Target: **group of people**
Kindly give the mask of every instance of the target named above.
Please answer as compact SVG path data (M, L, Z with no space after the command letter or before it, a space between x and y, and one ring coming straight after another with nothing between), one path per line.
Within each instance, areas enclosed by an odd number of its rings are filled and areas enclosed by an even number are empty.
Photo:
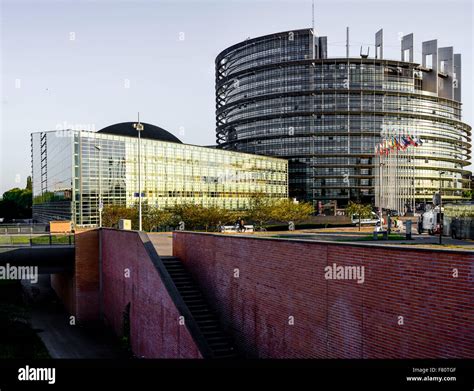
M237 232L245 232L246 230L246 228L244 224L244 220L240 218L238 218L235 224Z

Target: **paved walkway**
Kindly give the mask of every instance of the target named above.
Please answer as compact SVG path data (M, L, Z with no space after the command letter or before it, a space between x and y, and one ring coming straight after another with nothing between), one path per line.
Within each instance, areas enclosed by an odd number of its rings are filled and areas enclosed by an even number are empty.
M160 256L172 256L172 233L168 232L164 233L148 233L149 238L155 247L157 251Z
M23 286L24 288L34 300L31 316L31 325L41 339L52 358L67 359L119 358L124 356L117 339L104 329L91 329L70 325L69 315L65 311L57 302L50 286L49 275L40 275L37 284L30 284L24 281Z
M458 240L443 236L442 240L443 246L439 246L439 237L426 234L420 235L416 233L412 235L412 240L359 240L364 237L367 237L373 233L373 227L362 227L362 231L352 228L343 227L338 229L336 228L325 229L303 230L292 232L287 231L277 232L236 233L227 233L224 235L257 236L274 237L283 239L288 238L322 241L352 242L356 243L385 245L389 246L394 245L405 245L408 247L422 247L439 248L474 251L474 240ZM172 233L148 233L151 241L157 249L159 255L166 256L172 255ZM404 235L403 233L392 232L395 234Z
M286 232L277 233L267 232L264 236L288 238L323 241L329 241L348 242L372 244L387 245L403 245L419 247L431 247L461 249L472 251L474 248L474 240L458 240L443 236L442 240L443 246L439 246L439 236L435 235L421 234L412 234L412 240L401 239L403 240L359 240L363 237L372 236L372 231L359 232L357 231L352 232L345 230L340 232L335 232L299 231L294 233ZM404 235L403 233L392 232L395 234Z

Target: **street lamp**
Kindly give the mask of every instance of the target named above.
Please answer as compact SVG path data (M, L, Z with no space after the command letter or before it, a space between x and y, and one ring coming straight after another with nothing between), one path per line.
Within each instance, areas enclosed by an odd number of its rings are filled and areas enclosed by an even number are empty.
M102 199L101 180L102 182L101 173L101 153L102 147L99 145L94 145L94 147L98 152L98 158L99 162L98 163L99 177L98 181L99 181L98 189L99 195L98 201L99 221L99 228L103 227L102 226L102 219L103 203Z
M140 135L144 128L143 124L140 123L139 114L138 112L138 123L133 124L133 127L137 130L138 134L138 186L139 208L139 231L142 231L142 204L141 183L141 150L140 143L141 137Z
M383 182L382 167L386 165L385 163L381 162L379 162L379 205L380 217L382 220L383 212L383 198L384 200L383 193Z
M440 229L439 236L439 243L441 246L442 242L443 224L442 205L442 198L441 194L442 188L442 175L446 173L445 171L440 171L439 174L439 203L440 201L439 224Z

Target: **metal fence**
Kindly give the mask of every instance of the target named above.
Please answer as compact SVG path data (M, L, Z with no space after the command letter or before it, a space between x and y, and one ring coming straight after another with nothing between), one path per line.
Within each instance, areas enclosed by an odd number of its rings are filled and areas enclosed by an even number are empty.
M26 224L20 223L18 224L0 224L0 235L19 234L47 233L49 229L49 225L45 224Z
M67 245L74 245L74 234L48 234L44 235L38 234L12 234L10 235L0 235L0 246L16 246L44 246Z

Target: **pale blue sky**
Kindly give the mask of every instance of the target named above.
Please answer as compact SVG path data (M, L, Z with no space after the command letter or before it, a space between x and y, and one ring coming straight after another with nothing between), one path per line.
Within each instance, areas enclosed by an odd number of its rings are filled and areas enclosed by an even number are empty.
M30 132L80 126L97 130L112 123L135 120L138 110L142 120L165 128L187 143L206 145L215 144L214 59L221 50L244 39L276 32L311 27L311 0L291 1L151 1L83 1L1 0L1 66L0 193L14 186L23 186L30 171ZM345 26L351 27L351 54L358 55L361 43L373 45L375 31L384 27L385 58L400 58L399 35L414 32L416 45L415 60L421 61L421 41L437 38L439 46L452 46L463 55L463 85L464 119L472 125L472 93L473 11L471 0L443 1L422 0L402 1L333 1L316 1L316 27L319 34L328 36L329 56L345 55Z

